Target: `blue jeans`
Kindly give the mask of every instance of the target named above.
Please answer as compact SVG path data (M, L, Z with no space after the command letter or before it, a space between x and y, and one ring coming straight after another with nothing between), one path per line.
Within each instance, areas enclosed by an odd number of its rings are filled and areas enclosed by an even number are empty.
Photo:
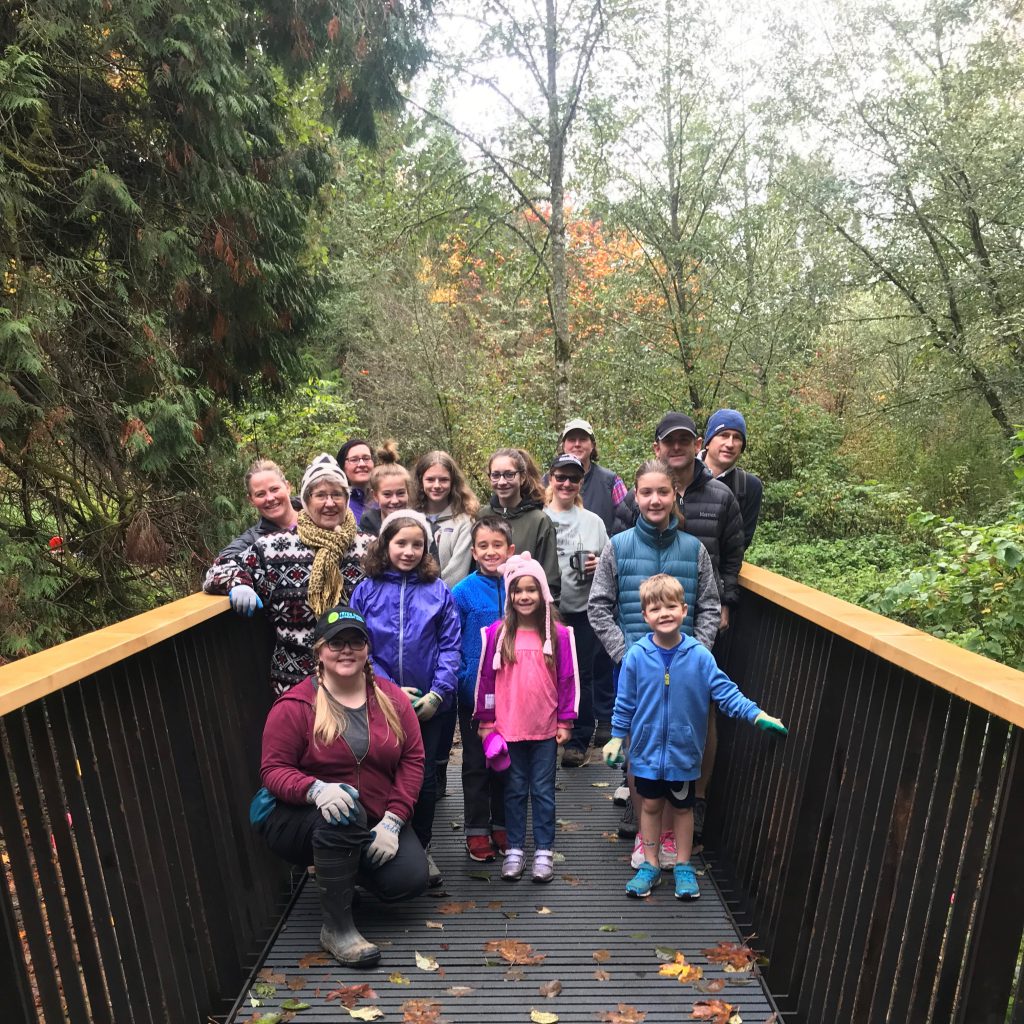
M505 787L505 822L510 848L524 849L528 798L531 804L535 850L553 850L556 817L555 800L555 783L557 760L557 746L555 738L545 740L533 740L509 742L508 747L511 765L507 772Z

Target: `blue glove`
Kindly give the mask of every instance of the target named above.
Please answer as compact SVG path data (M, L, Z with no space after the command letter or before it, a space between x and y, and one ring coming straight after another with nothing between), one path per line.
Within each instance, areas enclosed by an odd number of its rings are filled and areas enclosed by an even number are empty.
M307 800L316 804L322 815L327 822L335 824L348 824L355 809L359 791L347 784L327 783L317 779L307 793Z
M238 614L252 617L255 611L263 608L263 603L254 589L247 585L237 585L231 589L228 596L231 608Z
M753 721L756 726L764 731L770 731L778 733L784 736L788 735L788 730L780 720L768 715L761 711Z

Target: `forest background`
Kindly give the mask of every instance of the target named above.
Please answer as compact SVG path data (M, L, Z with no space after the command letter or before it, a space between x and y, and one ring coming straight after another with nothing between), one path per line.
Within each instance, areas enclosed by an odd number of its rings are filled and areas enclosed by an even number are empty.
M1020 0L823 0L815 5L547 0L360 2L353 0L81 0L7 5L0 29L0 660L13 659L194 590L214 551L253 520L240 481L255 455L276 458L296 483L308 458L352 435L399 438L406 459L436 446L451 451L483 495L488 452L512 442L547 460L565 419L582 414L596 426L601 463L628 477L650 449L654 422L670 408L704 419L720 405L744 410L751 440L742 464L765 479L765 504L749 560L1024 668L1024 7Z

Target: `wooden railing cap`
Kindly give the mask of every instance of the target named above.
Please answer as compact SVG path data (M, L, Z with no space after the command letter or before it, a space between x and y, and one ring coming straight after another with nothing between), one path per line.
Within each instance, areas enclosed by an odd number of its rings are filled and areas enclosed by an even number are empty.
M0 716L43 697L228 610L228 599L197 593L53 647L0 668Z
M1024 727L1024 673L911 627L756 566L744 564L739 579L745 589L816 624L925 680L934 684L1020 727Z

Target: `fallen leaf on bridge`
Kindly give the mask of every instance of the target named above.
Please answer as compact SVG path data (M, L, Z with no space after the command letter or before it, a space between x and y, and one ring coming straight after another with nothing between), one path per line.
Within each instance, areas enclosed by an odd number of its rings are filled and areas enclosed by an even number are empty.
M706 1001L699 1001L695 1004L690 1018L709 1021L713 1024L742 1024L741 1020L735 1012L735 1007L718 999Z
M295 999L289 999L281 1004L281 1009L285 1011L296 1012L309 1009L311 1004Z
M503 940L488 940L483 947L485 952L496 952L511 964L531 966L541 963L545 958L547 954L539 954L534 951L531 945L525 942L513 939L505 939Z
M272 985L285 984L285 976L281 973L272 971L271 969L265 967L258 973L258 980Z
M559 995L562 989L562 982L556 978L539 986L539 993L548 998L553 998Z
M439 970L439 965L435 958L423 955L415 950L415 962L418 969L428 972L434 972Z
M526 975L524 970L520 967L513 967L506 971L502 978L506 981L510 981L517 982L525 980Z
M557 1014L549 1012L531 1009L530 1020L536 1024L557 1024L559 1018Z
M602 982L610 980L611 976L609 972L601 968L599 968L593 972L593 978L597 981Z
M286 986L292 991L297 991L307 987L307 981L303 977L297 976L286 978Z
M598 963L605 963L611 958L611 954L609 950L605 949L599 949L592 952L592 959Z
M376 999L377 995L369 983L359 983L340 987L328 993L325 997L326 1001L338 1000L349 1009L354 1006L362 999Z
M401 985L407 985L411 984L410 980L399 972L394 972L388 976L388 982L392 984Z
M299 959L298 966L301 969L307 969L313 966L325 966L330 965L333 961L322 952L312 952Z
M616 1011L602 1011L597 1019L610 1024L639 1024L646 1018L646 1012L624 1003L619 1003Z
M409 1000L403 1003L401 1007L405 1024L436 1024L442 1007L439 1002L427 999L421 1000Z
M470 994L475 990L472 987L463 985L457 985L447 988L447 993L457 998L460 998Z
M439 905L437 909L440 914L447 916L461 914L471 909L475 909L477 905L474 900L458 902L450 902Z
M682 984L701 979L703 972L701 967L687 963L684 953L677 952L672 963L663 963L659 971L659 976L674 977Z
M358 1020L367 1021L377 1020L384 1016L383 1010L376 1006L349 1008L348 1012L351 1017Z
M714 994L723 990L725 986L725 979L718 979L702 980L697 983L695 987L704 994Z
M723 964L726 971L750 971L759 956L749 946L726 942L722 942L713 948L701 950L701 954L711 962Z

